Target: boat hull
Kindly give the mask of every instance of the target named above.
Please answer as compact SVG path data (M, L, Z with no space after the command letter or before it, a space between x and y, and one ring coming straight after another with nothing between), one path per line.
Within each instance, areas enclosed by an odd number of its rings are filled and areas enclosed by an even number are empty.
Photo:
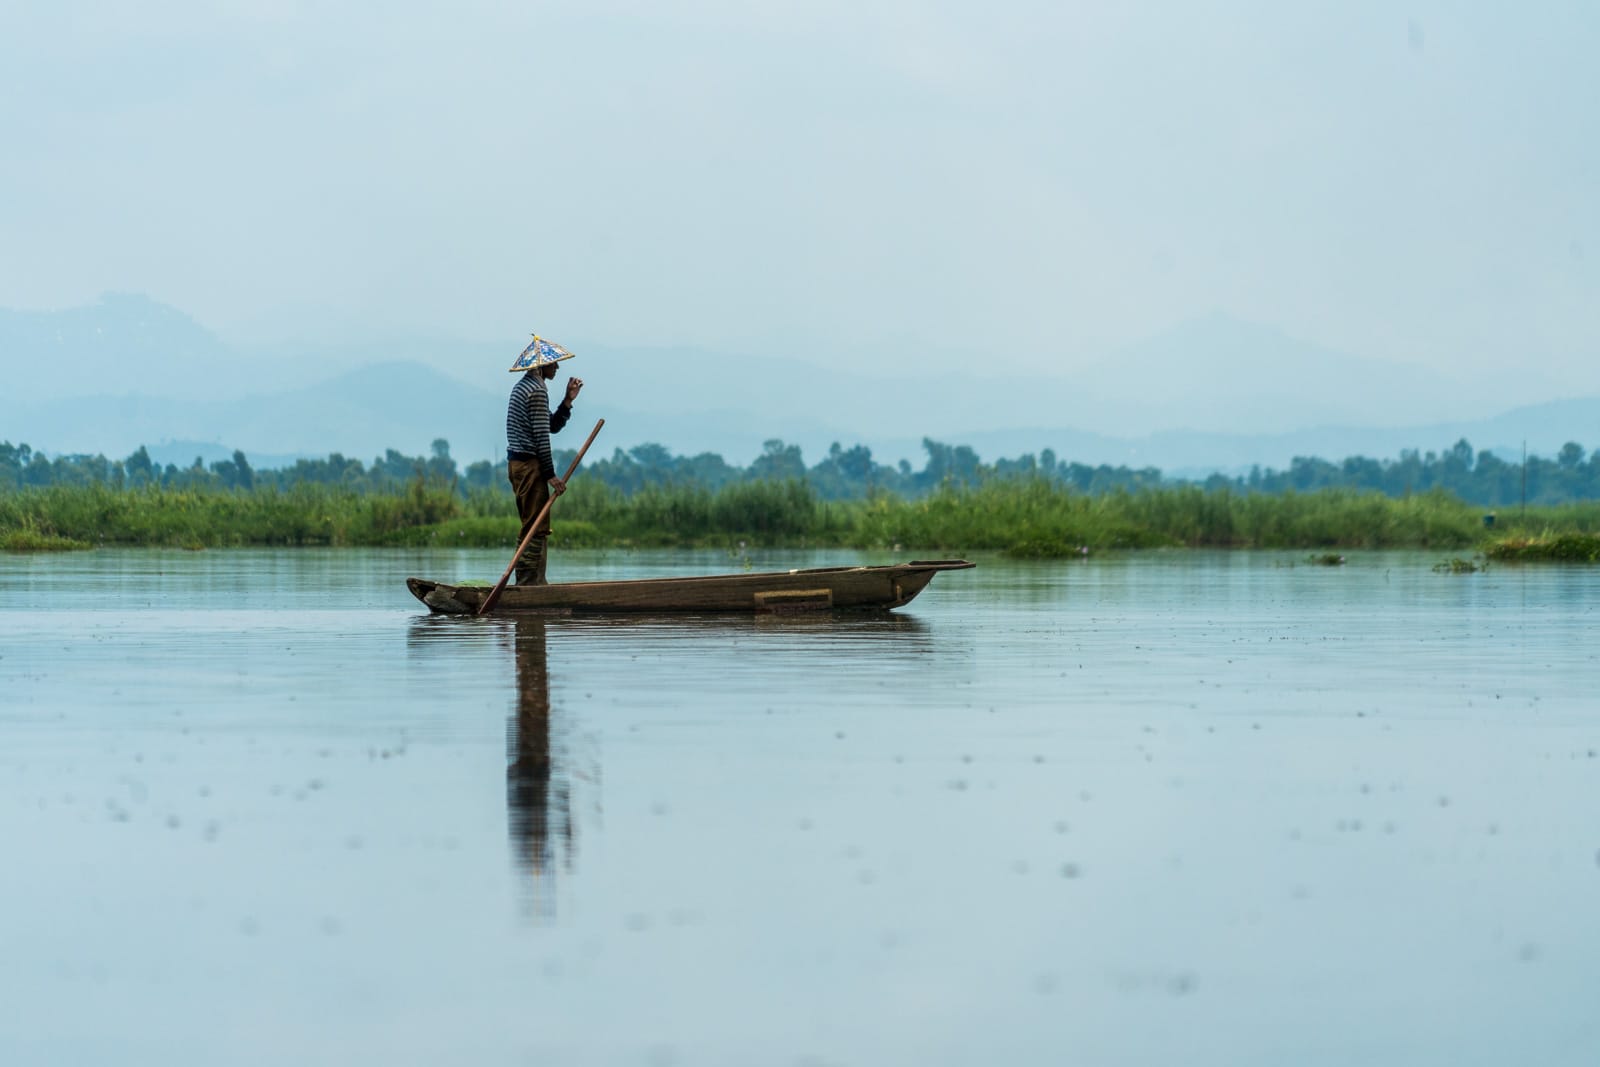
M539 586L506 586L492 612L532 612L552 614L655 613L780 613L837 610L889 610L903 606L921 592L939 571L971 568L975 565L965 560L935 560L869 567L846 567L627 581L562 583ZM408 589L432 612L444 614L475 614L491 588L486 586L460 586L418 578L407 579Z

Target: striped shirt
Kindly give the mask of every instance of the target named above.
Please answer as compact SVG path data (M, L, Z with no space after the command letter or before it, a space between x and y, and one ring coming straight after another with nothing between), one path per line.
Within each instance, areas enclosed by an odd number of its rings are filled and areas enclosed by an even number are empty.
M560 431L566 424L571 414L570 404L564 399L554 412L550 411L546 380L537 368L525 373L514 386L510 395L507 418L507 437L508 459L536 459L545 478L556 476L549 434Z

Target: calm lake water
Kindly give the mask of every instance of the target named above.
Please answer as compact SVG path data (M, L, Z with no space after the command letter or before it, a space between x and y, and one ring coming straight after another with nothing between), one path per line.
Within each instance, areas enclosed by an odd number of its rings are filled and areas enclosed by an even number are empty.
M1151 554L1029 566L980 556L978 570L945 574L903 612L883 617L521 621L429 617L404 589L404 577L494 578L503 552L115 551L0 559L0 1064L112 1064L1596 1064L1600 1052L1600 569L1508 568L1459 577L1432 573L1428 554L1354 554L1343 568L1310 566L1301 554ZM562 580L740 570L726 553L561 553L551 569ZM845 553L758 553L756 570L888 560Z

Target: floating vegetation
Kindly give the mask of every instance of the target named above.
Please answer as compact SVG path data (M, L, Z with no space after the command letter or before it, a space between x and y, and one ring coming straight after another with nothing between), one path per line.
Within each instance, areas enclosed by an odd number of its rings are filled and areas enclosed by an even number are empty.
M1552 533L1530 538L1510 538L1496 541L1485 550L1485 555L1490 559L1509 562L1559 562L1592 563L1600 562L1600 534L1583 532Z
M1457 574L1467 574L1476 573L1487 568L1471 560L1459 558L1453 558L1436 563L1431 569L1434 573Z
M1346 562L1346 558L1343 554L1331 553L1323 553L1307 556L1307 562L1318 566L1343 566Z

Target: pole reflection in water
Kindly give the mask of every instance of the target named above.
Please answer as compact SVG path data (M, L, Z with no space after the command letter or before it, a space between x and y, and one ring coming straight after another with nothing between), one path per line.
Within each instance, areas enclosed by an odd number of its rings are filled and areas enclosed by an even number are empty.
M516 693L514 712L507 724L507 789L508 827L513 855L523 876L528 903L537 915L554 916L556 901L556 876L560 870L571 870L575 856L575 825L572 813L572 781L563 738L553 729L548 667L546 622L540 619L518 619L512 632Z

